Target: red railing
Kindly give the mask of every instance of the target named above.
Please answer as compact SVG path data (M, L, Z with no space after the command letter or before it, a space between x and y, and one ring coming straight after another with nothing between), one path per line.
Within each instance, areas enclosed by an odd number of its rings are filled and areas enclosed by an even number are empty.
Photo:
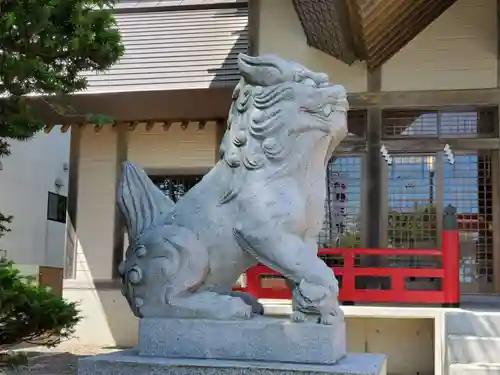
M341 284L339 296L339 301L353 303L399 303L457 305L459 301L459 231L442 231L442 247L438 249L395 249L391 248L383 249L320 249L319 256L334 255L343 257L343 265L338 267L332 267ZM290 299L290 292L283 282L263 283L262 276L279 275L262 264L248 270L245 275L246 283L245 287L237 287L233 289L249 292L259 298L274 299ZM356 256L415 256L440 258L437 266L425 268L376 267L364 267L356 265ZM389 280L389 286L383 289L356 288L356 278L363 276L367 277L382 277ZM441 280L439 290L422 290L408 289L409 280L424 279Z

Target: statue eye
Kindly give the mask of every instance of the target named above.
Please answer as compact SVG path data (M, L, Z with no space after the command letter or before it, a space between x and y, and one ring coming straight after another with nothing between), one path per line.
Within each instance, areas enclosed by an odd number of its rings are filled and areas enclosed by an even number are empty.
M303 84L311 87L316 88L318 87L316 83L317 82L315 82L311 79L309 78L307 78L303 80L302 83Z
M298 83L302 83L305 77L304 72L301 70L297 70L299 71L295 71L293 76L293 80Z

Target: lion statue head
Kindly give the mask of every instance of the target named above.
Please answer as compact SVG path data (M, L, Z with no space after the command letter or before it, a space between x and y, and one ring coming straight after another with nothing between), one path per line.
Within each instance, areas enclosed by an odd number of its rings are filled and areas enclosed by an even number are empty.
M229 113L226 131L220 149L221 159L233 170L236 180L229 196L234 195L237 186L244 182L243 174L255 170L266 168L275 171L293 171L294 167L303 164L305 158L311 158L311 154L324 158L324 164L328 161L332 151L347 134L347 113L349 106L345 89L339 85L330 85L327 74L314 72L297 63L285 60L275 55L265 55L256 57L240 54L238 60L241 78L233 93L233 101Z

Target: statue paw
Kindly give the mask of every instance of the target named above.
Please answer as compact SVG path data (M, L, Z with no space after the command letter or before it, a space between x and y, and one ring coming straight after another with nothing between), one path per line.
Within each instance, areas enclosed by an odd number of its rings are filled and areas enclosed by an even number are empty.
M326 314L321 314L318 320L318 323L326 325L332 325L337 321L343 321L344 319L344 313L342 309L337 305L330 313Z
M249 305L245 303L242 299L238 298L231 298L229 307L230 311L229 312L232 317L239 318L248 319L252 318L252 306Z
M291 320L294 322L304 322L307 318L306 314L300 311L293 311L291 315Z
M251 306L252 308L252 313L258 315L264 315L264 308L262 304L260 303L256 297L249 293L237 291L231 291L230 296L239 298L243 300L246 304Z
M333 325L336 320L338 320L339 319L335 316L330 314L326 315L321 315L318 320L319 325L320 324L327 325Z

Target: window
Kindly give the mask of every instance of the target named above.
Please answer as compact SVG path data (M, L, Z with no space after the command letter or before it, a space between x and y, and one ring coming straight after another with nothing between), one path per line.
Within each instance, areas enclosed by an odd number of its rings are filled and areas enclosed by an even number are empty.
M385 110L383 113L383 138L432 137L472 137L476 136L487 137L494 137L497 135L496 122L496 109L488 108L482 108L474 110L456 110L450 111L428 110Z
M47 219L51 221L55 221L61 223L66 223L67 198L67 197L54 193L50 192L48 194L48 200Z
M202 179L202 175L169 176L160 176L150 176L151 179L156 186L166 195L175 202L176 202L188 191L198 182Z

